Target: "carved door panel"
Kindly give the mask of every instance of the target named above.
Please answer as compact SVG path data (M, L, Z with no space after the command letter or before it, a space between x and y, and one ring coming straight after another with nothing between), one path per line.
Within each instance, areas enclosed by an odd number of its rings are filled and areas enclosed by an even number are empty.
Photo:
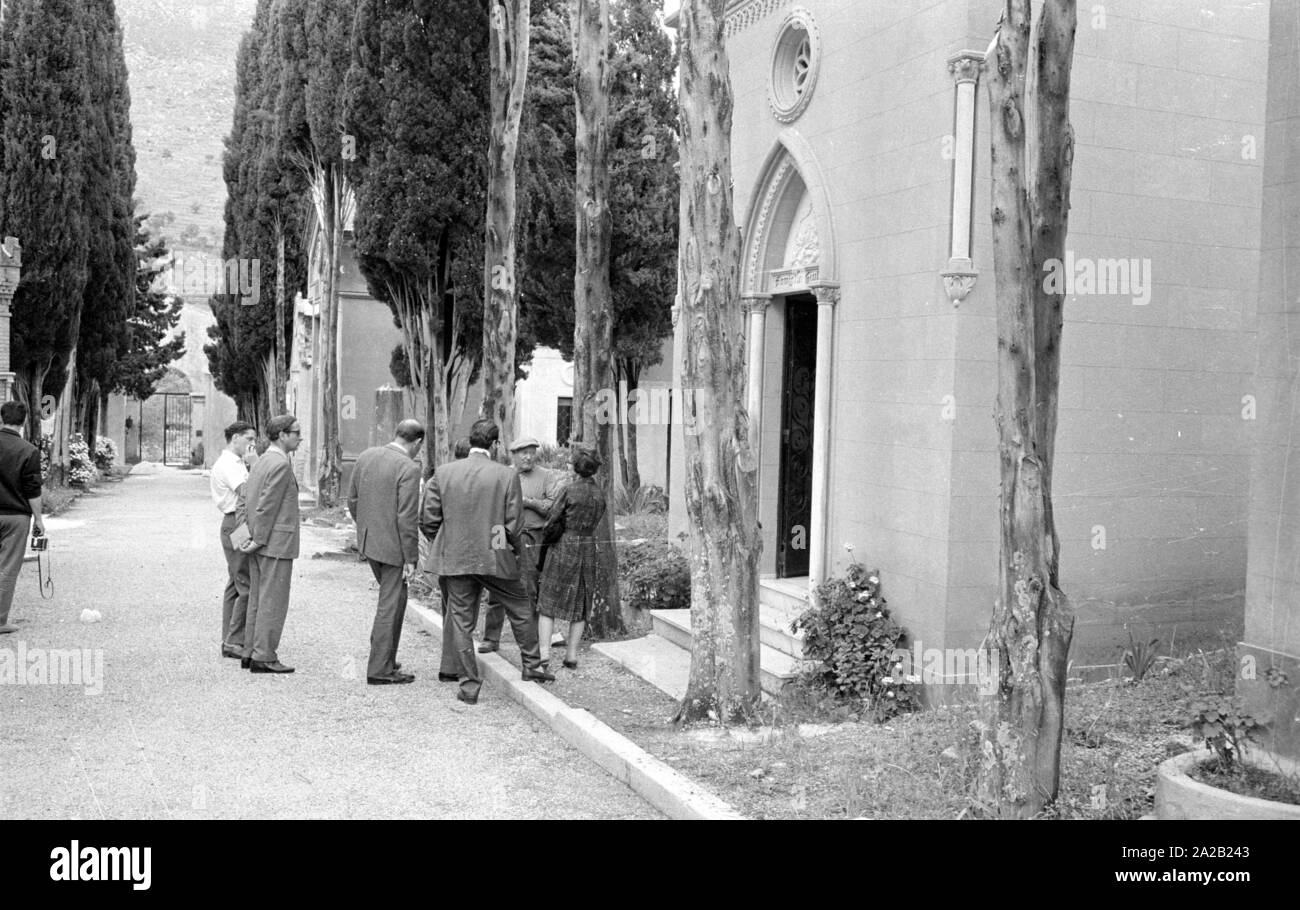
M808 575L812 493L814 388L816 369L817 308L813 297L805 296L787 298L785 309L785 328L781 435L780 479L776 549L777 558L776 573L778 577L795 577Z

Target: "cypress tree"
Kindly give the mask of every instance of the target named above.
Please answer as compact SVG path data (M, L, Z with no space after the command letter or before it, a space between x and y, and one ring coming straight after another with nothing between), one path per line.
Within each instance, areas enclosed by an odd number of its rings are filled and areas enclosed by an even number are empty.
M92 446L97 433L100 404L117 361L132 345L129 320L134 313L137 257L134 243L136 230L134 214L135 160L130 119L130 103L121 27L112 0L90 5L87 10L87 41L93 73L91 81L91 128L87 133L86 194L88 272L76 358L76 428Z
M21 281L14 298L11 326L11 359L17 398L29 405L28 438L39 438L41 418L63 391L67 363L78 336L87 277L85 144L91 104L84 4L77 0L7 0L0 42L0 235L19 236L25 252Z

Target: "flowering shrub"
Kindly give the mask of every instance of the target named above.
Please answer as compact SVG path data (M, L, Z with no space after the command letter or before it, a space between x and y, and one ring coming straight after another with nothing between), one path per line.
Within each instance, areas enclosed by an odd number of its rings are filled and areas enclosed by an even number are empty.
M97 474L88 445L80 433L75 433L69 439L68 453L70 468L68 478L69 483L79 486L84 486L96 479Z
M804 657L819 662L805 672L805 680L811 687L826 690L839 698L862 703L878 722L920 708L918 677L894 676L899 669L895 655L904 645L907 633L890 615L882 596L878 570L869 572L854 560L844 578L833 578L817 586L813 605L793 622L793 629L804 631Z
M665 539L650 539L635 544L617 546L621 597L628 603L640 610L689 608L691 603L691 577L688 563L680 548Z
M107 472L111 469L116 460L118 453L115 443L109 437L97 436L94 455L94 464L99 470Z
M52 460L53 442L53 438L52 434L43 434L40 439L38 444L38 448L40 452L40 466L42 481L43 484L47 484L50 479L50 475Z

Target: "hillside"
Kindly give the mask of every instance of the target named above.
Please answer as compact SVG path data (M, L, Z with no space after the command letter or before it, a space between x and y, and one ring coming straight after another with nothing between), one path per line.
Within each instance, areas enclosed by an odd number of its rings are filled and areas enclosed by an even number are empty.
M123 25L132 104L133 137L137 153L137 212L148 213L174 249L215 254L221 250L225 188L222 178L223 137L229 132L233 113L236 54L241 37L251 24L257 0L117 0L117 8Z

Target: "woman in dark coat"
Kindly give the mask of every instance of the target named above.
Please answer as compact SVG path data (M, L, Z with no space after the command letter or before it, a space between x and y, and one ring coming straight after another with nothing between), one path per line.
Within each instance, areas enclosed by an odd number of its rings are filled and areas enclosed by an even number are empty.
M564 667L572 669L577 667L577 647L591 610L598 562L594 534L605 512L605 496L593 477L602 462L597 455L583 451L575 455L573 464L577 479L564 488L552 506L542 534L544 561L538 598L539 621L538 628L543 668L549 660L549 650L555 619L569 621Z

